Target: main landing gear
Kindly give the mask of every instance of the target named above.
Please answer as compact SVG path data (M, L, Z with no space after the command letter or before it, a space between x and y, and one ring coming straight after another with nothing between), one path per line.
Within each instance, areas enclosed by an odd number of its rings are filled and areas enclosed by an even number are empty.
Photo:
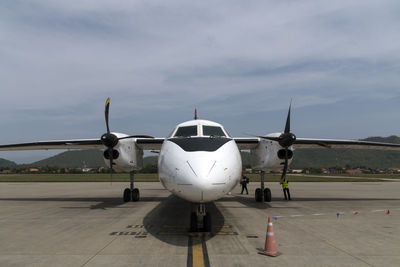
M211 232L212 226L211 216L209 212L206 212L205 205L204 203L200 203L199 205L198 203L197 209L196 211L191 213L190 222L190 232ZM199 227L199 225L201 226L203 227Z
M138 188L134 188L134 171L131 171L130 174L130 188L127 188L124 190L123 197L124 202L135 201L133 202L139 201L140 197L140 193Z
M258 202L271 202L272 197L271 196L271 190L268 188L264 188L264 178L265 172L263 171L260 172L261 184L261 188L257 188L255 191L255 200Z

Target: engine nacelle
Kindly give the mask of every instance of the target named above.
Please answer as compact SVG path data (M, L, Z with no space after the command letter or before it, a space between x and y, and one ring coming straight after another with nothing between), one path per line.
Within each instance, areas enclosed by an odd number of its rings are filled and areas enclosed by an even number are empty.
M251 164L253 169L266 171L267 170L281 170L284 166L286 151L282 146L280 146L278 142L269 140L261 139L259 144L256 148L251 150ZM289 165L293 156L293 152L292 147L289 147L288 152L288 159L289 159L288 163Z
M113 168L118 171L129 171L138 170L143 167L143 150L137 146L134 138L125 139L119 140L118 144L113 148L111 155L113 158ZM107 166L110 167L109 153L107 149L103 153L104 160ZM127 135L119 133L113 133L119 138Z

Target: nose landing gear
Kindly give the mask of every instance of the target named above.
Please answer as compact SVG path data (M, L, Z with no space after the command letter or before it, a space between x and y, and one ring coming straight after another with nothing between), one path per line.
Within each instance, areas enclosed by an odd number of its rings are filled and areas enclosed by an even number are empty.
M212 226L211 214L208 212L206 212L205 203L201 203L197 205L197 209L196 211L191 213L190 222L190 232L211 232Z
M123 197L124 202L135 201L133 202L139 201L140 197L140 193L138 188L134 188L134 171L131 171L130 174L130 188L127 188L124 190Z

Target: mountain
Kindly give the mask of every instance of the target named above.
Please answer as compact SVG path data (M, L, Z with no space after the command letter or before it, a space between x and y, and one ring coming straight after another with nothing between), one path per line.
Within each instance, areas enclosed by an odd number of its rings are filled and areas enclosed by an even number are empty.
M400 151L357 150L345 149L299 149L294 151L294 158L290 168L312 168L332 167L336 166L343 167L347 166L356 167L379 168L387 168L400 167ZM88 167L105 166L102 154L103 152L99 150L75 150L61 153L52 157L29 164L29 166L51 166L75 168L84 166L84 162ZM369 141L392 143L400 143L400 137L396 136L391 136L387 137L370 137L362 140ZM158 156L148 156L143 158L143 166L157 165ZM242 151L242 162L245 167L250 166L250 153ZM0 167L5 166L15 166L17 165L13 162L0 159Z
M312 168L332 167L336 166L343 167L348 166L353 167L382 168L389 168L400 167L400 151L391 151L367 150L345 149L299 149L294 151L294 158L291 165L291 168ZM400 143L400 137L394 136L390 136L388 137L371 137L361 140L364 141L369 141L391 143Z
M144 157L143 160L143 167L147 166L148 165L157 165L158 157L159 156L146 156L148 157Z
M0 158L0 168L11 167L15 167L18 165L15 162Z
M88 167L99 167L101 166L106 167L105 163L103 159L103 152L100 150L75 150L73 151L69 151L63 152L54 156L29 164L27 165L36 167L47 166L54 166L68 168L77 168L82 167L85 165Z

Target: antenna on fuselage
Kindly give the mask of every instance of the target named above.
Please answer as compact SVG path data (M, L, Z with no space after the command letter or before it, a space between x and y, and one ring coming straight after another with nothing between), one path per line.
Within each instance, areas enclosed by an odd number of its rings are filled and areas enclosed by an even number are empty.
M197 112L197 108L195 108L195 114L194 119L197 120L198 119Z

